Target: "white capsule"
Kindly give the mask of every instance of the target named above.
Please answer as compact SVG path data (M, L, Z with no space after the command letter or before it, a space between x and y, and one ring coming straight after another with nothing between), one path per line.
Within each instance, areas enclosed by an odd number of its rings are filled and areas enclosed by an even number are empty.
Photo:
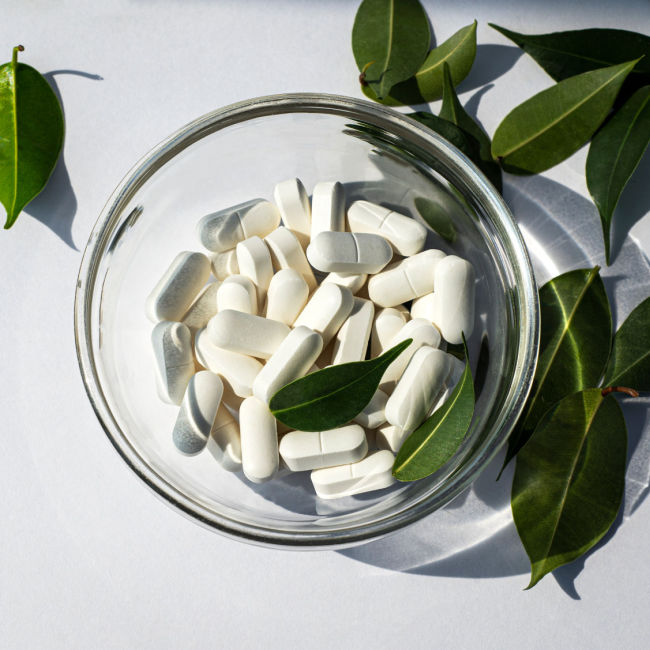
M154 326L151 337L153 350L156 362L158 395L163 401L173 404L180 404L190 379L195 371L190 331L183 323L163 321Z
M227 251L212 254L211 259L212 273L219 281L223 280L230 275L239 274L239 268L236 253L236 249L232 249Z
M434 294L433 313L433 321L440 330L443 336L449 343L456 344L462 343L462 332L467 339L472 333L474 326L475 275L472 265L465 260L456 256L450 255L440 262L435 268L435 282L436 290Z
M287 228L281 227L275 230L268 235L265 240L271 253L273 264L276 270L292 268L300 273L306 281L310 291L316 287L316 280L302 248L296 236Z
M445 380L443 390L436 399L429 411L429 416L430 415L441 407L449 398L461 378L465 368L465 363L453 355L448 354L450 367L450 370L446 379Z
M311 472L311 479L317 494L321 498L326 499L339 498L388 487L395 482L392 472L394 457L390 451L384 450L373 453L359 462L316 470Z
M348 222L352 232L371 233L379 234L388 240L398 254L406 256L411 256L421 251L425 244L427 231L425 227L413 219L399 213L367 201L355 201L348 210Z
M439 347L441 340L440 334L437 328L429 322L423 319L413 319L404 325L391 340L387 347L389 349L409 338L413 339L412 343L389 366L382 377L380 388L390 394L416 351L426 345L435 348Z
M217 292L217 305L218 311L231 310L240 311L249 314L257 314L258 309L258 305L255 286L249 278L243 275L233 275L226 278L221 284Z
M303 276L293 269L287 268L279 271L272 277L267 294L266 318L279 321L291 326L306 303L309 295L309 288Z
M307 258L313 267L324 272L355 273L375 274L382 270L391 259L393 255L392 248L384 238L378 235L370 234L359 234L343 232L320 232L311 242L307 249Z
M186 455L193 455L201 451L207 444L220 403L223 391L223 384L219 376L209 371L200 371L191 378L184 395L173 431L173 441L177 449Z
M390 307L382 309L377 312L372 326L371 335L371 358L375 358L387 349L387 345L408 320L408 311Z
M353 420L367 429L375 429L386 422L385 409L388 397L382 390L378 389L374 394L370 401L358 415Z
M209 250L215 252L226 251L235 247L239 242L256 235L261 237L265 236L277 227L280 222L280 213L274 204L260 199L256 199L235 207L209 214L202 218L197 225L197 233L202 244Z
M332 283L347 288L354 296L363 286L367 279L367 274L363 273L359 274L353 273L335 273L333 272L328 274L322 282L322 284Z
M241 470L241 445L240 440L239 427L235 419L225 406L222 399L222 404L220 405L215 418L206 447L206 449L220 464L227 471L235 472Z
M400 427L407 434L415 430L425 419L436 398L443 389L444 383L450 369L449 355L441 350L424 346L415 352L387 402L385 410L386 419L389 423Z
M254 397L249 397L242 402L239 413L242 463L243 472L250 481L260 483L271 479L277 471L279 465L278 442L276 421L265 403Z
M283 224L294 233L304 249L309 243L311 224L311 209L308 195L301 181L296 178L284 181L277 184L274 191L274 199L280 212Z
M327 231L345 231L345 195L343 186L338 182L321 182L316 184L312 194L311 219L311 240L312 242L319 233Z
M189 329L192 336L194 336L198 330L204 328L211 317L217 313L217 293L220 283L214 282L207 285L198 295L183 317L182 321Z
M365 360L374 314L374 306L371 301L360 298L354 298L351 312L337 333L333 344L332 365Z
M146 313L148 318L154 322L165 321L180 321L195 298L210 277L210 260L202 253L185 251L178 254L147 298L146 303Z
M277 321L234 310L226 310L216 314L209 322L207 328L209 338L214 345L229 351L264 359L270 358L290 331L288 326Z
M273 275L273 269L270 252L264 241L259 236L253 236L237 244L236 253L238 264L240 274L249 278L255 286L257 294L259 308L262 309L264 304L269 284Z
M252 357L223 349L216 346L211 342L207 330L203 329L198 332L195 339L195 349L197 361L205 368L221 376L225 384L225 388L240 397L247 397L253 395L253 382L263 367L260 362Z
M370 298L377 304L384 307L390 307L416 298L434 290L434 276L437 265L446 255L440 250L427 250L405 259L392 268L374 276L368 281L368 290Z
M290 332L267 362L255 379L253 386L253 394L262 401L268 404L271 398L280 388L294 380L305 375L322 351L322 338L319 334L306 327L298 326Z
M410 311L411 318L422 318L433 323L433 317L435 313L433 307L435 293L431 292L413 300Z
M286 434L282 439L279 446L280 455L290 470L295 471L310 470L355 462L360 460L366 455L368 447L365 433L361 426L355 424L320 432L293 431Z
M394 453L397 453L410 433L404 431L398 426L387 424L377 430L375 439L377 447L380 449L387 449Z
M334 284L323 284L316 290L294 323L295 328L302 325L318 332L322 336L324 349L327 346L352 310L354 298L349 290Z

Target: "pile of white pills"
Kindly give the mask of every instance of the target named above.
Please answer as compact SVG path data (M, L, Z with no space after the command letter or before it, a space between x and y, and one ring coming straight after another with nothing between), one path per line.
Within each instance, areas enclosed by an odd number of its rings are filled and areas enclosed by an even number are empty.
M319 498L336 498L387 487L394 482L391 472L395 455L406 437L446 400L461 377L464 363L441 349L447 342L457 344L470 335L474 324L474 270L467 260L432 249L424 250L428 230L414 219L364 200L353 202L347 210L343 187L339 182L318 182L310 199L300 179L290 179L275 186L274 203L260 199L205 216L197 225L198 238L208 253L179 252L147 299L146 312L154 323L152 341L157 370L159 396L166 402L181 406L172 434L176 449L189 456L208 450L227 471L242 471L249 480L258 483L274 478L282 463L289 471L311 471L311 480ZM290 431L269 412L268 401L283 385L328 365L359 361L375 357L407 338L414 340L388 368L373 399L351 424L323 432Z

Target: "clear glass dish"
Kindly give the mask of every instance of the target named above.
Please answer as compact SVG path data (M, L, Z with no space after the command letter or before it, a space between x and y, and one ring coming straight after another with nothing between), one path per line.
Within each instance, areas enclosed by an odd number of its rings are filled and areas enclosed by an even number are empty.
M183 127L143 158L115 190L95 225L81 263L75 303L75 334L80 367L89 398L111 442L136 474L167 502L205 526L234 537L262 544L290 547L346 547L390 533L438 509L467 487L502 447L523 406L534 374L538 341L538 304L533 274L524 243L503 200L471 162L438 135L388 108L349 98L316 94L291 94L254 99L217 110ZM396 208L425 223L420 213L448 216L453 229L451 244L431 231L427 246L455 252L473 262L477 273L477 321L469 342L478 390L474 422L460 450L448 464L428 479L340 500L322 501L314 495L308 472L284 473L277 479L261 485L250 484L242 475L224 472L207 452L188 458L177 453L170 439L177 408L161 403L157 397L150 341L151 324L144 315L144 300L177 251L199 249L193 225L204 214L257 197L270 198L276 181L299 176L310 190L317 181L340 180L345 186L348 203L360 197Z

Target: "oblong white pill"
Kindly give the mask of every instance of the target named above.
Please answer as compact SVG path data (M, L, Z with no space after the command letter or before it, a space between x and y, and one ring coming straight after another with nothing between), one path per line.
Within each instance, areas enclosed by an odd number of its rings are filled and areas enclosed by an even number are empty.
M374 394L370 401L358 415L353 420L367 429L375 429L386 422L385 409L388 399L388 395L379 388Z
M354 298L351 312L335 336L332 358L332 365L365 360L374 314L374 306L371 301L360 298Z
M154 322L163 321L180 321L199 292L210 277L210 261L203 253L185 251L178 254L149 295L146 301L146 313L148 318Z
M274 199L282 218L284 225L292 231L299 241L302 247L306 248L309 242L311 226L311 209L308 195L302 183L297 177L278 183L274 190Z
M242 402L239 412L242 464L242 468L245 475L251 482L260 483L271 479L278 469L279 464L278 443L276 421L265 403L254 397L249 397Z
M386 404L385 412L386 420L391 424L398 426L407 434L415 430L425 419L436 398L442 390L450 369L449 355L440 349L423 346L415 352Z
M266 318L276 320L291 326L306 303L309 295L309 288L303 276L294 269L287 268L279 271L273 276L268 287L266 311Z
M190 379L195 371L191 342L192 338L188 327L181 323L176 322L162 321L155 326L151 335L152 346L156 362L158 395L163 401L173 404L180 404Z
M323 340L323 347L326 347L341 326L352 310L354 298L349 290L334 284L322 284L314 293L294 323L294 327L305 326L319 333Z
M384 307L390 307L416 298L434 290L434 276L437 265L446 256L442 251L430 249L400 261L395 267L373 276L368 283L368 292L371 299L377 304Z
M350 290L353 295L357 293L364 285L367 279L367 274L363 273L335 273L333 272L328 274L322 282L322 284L331 283L344 287Z
M405 324L390 341L387 347L389 349L409 338L413 339L412 343L392 362L385 372L380 383L380 388L386 392L391 393L415 352L423 346L429 346L435 348L439 347L441 340L440 332L434 325L423 319L413 319Z
M226 251L235 247L240 241L256 235L263 237L276 228L280 221L280 215L275 205L262 199L256 199L231 208L206 215L197 223L197 233L203 246L213 252Z
M269 284L273 275L273 269L270 252L264 241L258 236L253 236L237 244L236 253L238 264L240 274L249 278L255 286L257 294L259 310L263 307Z
M221 376L225 384L226 390L230 389L234 394L240 397L247 397L253 394L253 382L263 367L260 362L252 357L223 349L214 345L210 339L208 332L204 329L198 332L195 339L195 351L197 360L200 365Z
M205 286L198 295L183 317L182 321L189 329L192 336L194 336L198 330L204 328L211 317L217 313L217 294L220 284L219 282L213 282Z
M207 444L220 403L223 392L223 384L219 376L207 370L199 372L192 376L185 392L173 431L173 441L177 449L184 454L193 455L203 450Z
M321 335L306 327L298 326L288 334L257 376L253 384L253 394L259 399L267 404L275 393L286 384L305 375L322 351L322 340Z
M450 370L446 379L445 380L443 390L436 399L429 412L430 415L437 410L448 400L456 386L460 380L465 368L465 363L453 355L448 354L450 367Z
M319 233L327 231L345 231L345 194L343 186L338 182L320 182L315 185L312 195L311 218L311 240L313 241Z
M321 498L326 499L339 498L388 487L395 482L392 472L394 457L390 451L382 450L372 454L360 461L355 463L315 470L311 474L311 479L317 494Z
M462 332L468 339L474 329L475 276L473 266L465 260L450 254L435 267L435 288L433 307L433 321L440 330L446 341L453 344L462 344Z
M215 418L206 447L206 449L226 471L235 472L241 470L241 445L240 440L239 427L235 419L225 406L222 399L222 404L220 405Z
M239 274L239 268L236 253L236 249L232 249L227 251L212 254L211 259L212 273L219 281L223 280L230 275Z
M207 330L210 340L216 346L234 352L264 359L270 358L290 331L288 326L281 322L234 310L226 310L216 314L208 323Z
M377 312L373 322L371 333L371 358L375 358L387 349L387 345L408 320L408 311L390 307L381 309Z
M387 424L377 429L375 441L378 449L387 449L394 453L397 453L410 433L404 431L399 427L391 424Z
M360 234L344 232L322 232L312 239L307 249L307 258L313 267L324 272L357 273L375 274L382 270L394 255L391 246L383 237L373 234Z
M410 312L412 318L422 318L433 323L433 318L435 314L435 311L433 306L435 293L431 292L413 300L411 307Z
M361 460L366 455L368 448L365 432L361 426L355 424L320 432L291 431L284 436L280 442L279 453L289 469L293 471L303 471L351 463Z
M372 233L383 236L393 247L398 254L405 256L411 256L421 252L426 242L427 231L425 227L411 218L368 201L361 200L353 203L350 207L347 216L351 232Z
M218 311L230 310L234 310L250 314L257 314L258 309L258 305L255 286L249 278L243 275L233 275L224 279L217 291L216 299Z
M316 280L302 248L297 238L288 228L280 227L271 232L265 239L271 254L273 264L276 270L292 268L300 273L306 281L310 291L316 287Z

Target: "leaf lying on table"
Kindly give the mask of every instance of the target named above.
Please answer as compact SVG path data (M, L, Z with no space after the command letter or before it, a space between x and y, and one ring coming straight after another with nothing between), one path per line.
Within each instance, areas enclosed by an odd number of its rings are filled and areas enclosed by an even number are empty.
M448 211L444 206L427 197L423 197L417 196L414 200L415 207L418 213L422 218L432 229L436 233L449 243L453 243L456 238L456 230Z
M14 48L12 60L0 67L0 199L7 212L5 228L10 228L26 205L42 191L54 168L62 146L64 134L64 125L62 111L57 98L52 89L42 75L32 67L17 61L17 55L23 48L19 46Z
M584 73L564 80L530 98L512 110L498 126L492 141L492 155L499 160L506 171L521 174L539 173L566 159L587 142L607 116L623 82L636 63L636 60L625 63Z
M361 412L370 401L375 392L386 369L411 343L413 339L407 339L373 360L334 365L296 380L283 387L271 398L269 406L272 413L279 421L292 428L304 431L324 431L344 425Z
M607 263L610 259L610 226L614 211L624 188L640 161L650 141L650 85L638 89L596 135L591 142L586 164L586 177L587 185L597 207L601 218Z
M626 458L627 434L625 422L618 404L612 396L603 397L600 389L588 389L563 398L539 423L532 436L517 456L511 499L513 517L520 537L531 562L531 579L527 588L534 586L544 575L582 555L600 540L615 520L623 496Z

